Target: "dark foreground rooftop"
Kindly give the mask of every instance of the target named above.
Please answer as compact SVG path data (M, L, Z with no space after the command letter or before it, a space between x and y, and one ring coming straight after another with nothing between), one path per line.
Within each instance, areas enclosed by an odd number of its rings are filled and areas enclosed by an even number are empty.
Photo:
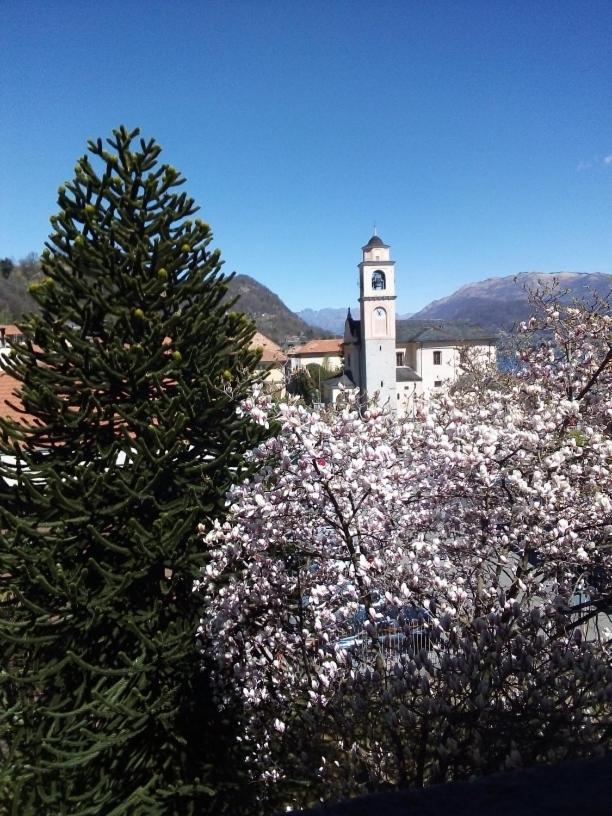
M409 791L377 794L304 812L312 816L490 816L598 816L612 816L612 754L602 759L569 762L551 766L538 766L525 770L492 775L470 782L460 782Z

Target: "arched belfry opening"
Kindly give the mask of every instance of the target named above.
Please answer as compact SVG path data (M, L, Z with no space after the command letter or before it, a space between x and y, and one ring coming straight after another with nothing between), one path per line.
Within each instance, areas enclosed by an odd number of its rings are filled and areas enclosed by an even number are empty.
M377 291L381 291L386 289L386 278L385 273L381 270L375 270L372 274L372 290Z

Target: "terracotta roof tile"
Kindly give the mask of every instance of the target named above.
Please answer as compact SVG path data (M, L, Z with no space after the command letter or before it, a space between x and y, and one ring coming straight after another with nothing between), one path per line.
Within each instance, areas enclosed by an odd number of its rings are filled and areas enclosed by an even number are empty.
M0 368L0 416L17 420L23 422L25 415L20 413L11 406L17 406L21 404L14 392L19 390L19 382Z
M317 355L329 355L342 356L343 339L339 338L325 339L313 340L294 348L289 352L290 356L298 356L310 354Z
M264 363L285 363L287 358L279 346L260 332L256 332L251 341L250 348L261 348L263 351L261 361Z

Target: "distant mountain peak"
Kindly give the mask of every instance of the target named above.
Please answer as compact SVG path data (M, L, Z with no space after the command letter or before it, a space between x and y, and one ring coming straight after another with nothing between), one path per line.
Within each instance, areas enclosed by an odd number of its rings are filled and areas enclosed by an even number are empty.
M410 317L417 319L436 319L456 321L467 321L493 331L508 330L530 315L529 292L540 284L551 285L554 279L558 282L560 294L568 301L576 298L589 301L595 292L602 297L609 296L612 291L612 274L562 271L553 274L534 271L524 271L514 275L492 276L480 281L464 284L451 295L434 301L416 314L398 315L398 320ZM343 334L347 308L304 309L297 313L292 313L277 295L250 276L239 273L229 284L229 297L238 296L237 308L243 310L255 320L258 330L279 344L284 344L289 337L302 341L317 337L338 336ZM359 315L359 307L350 307L354 317Z
M468 320L493 330L510 329L530 315L529 291L541 285L552 285L555 280L558 284L559 294L564 300L580 299L589 301L594 293L606 298L612 291L612 275L601 273L570 272L544 273L536 271L527 271L514 275L487 278L481 281L465 284L449 296L434 301L416 314L416 318L437 318L451 320Z

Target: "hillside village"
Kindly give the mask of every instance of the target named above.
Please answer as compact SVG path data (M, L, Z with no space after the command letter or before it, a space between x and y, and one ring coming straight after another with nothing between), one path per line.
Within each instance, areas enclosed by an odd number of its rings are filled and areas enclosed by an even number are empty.
M260 370L269 391L281 398L298 371L310 376L313 400L331 404L346 390L368 391L366 384L370 380L370 391L379 393L379 399L401 413L412 412L417 404L461 373L461 358L466 354L473 363L475 355L483 361L494 359L498 333L515 327L529 316L529 292L554 283L561 300L570 303L574 297L588 304L598 298L605 300L612 290L612 275L563 272L545 275L533 272L505 278L494 278L465 286L447 298L433 302L410 318L396 318L395 338L376 336L389 344L388 361L381 380L379 364L371 358L376 344L369 342L367 363L361 345L362 316L354 317L348 308L342 336L331 337L329 332L316 326L317 311L307 310L310 325L288 309L279 297L247 275L238 274L229 281L228 298L237 299L237 306L256 322L257 330L252 341L252 348L262 350ZM5 285L0 294L0 309L13 318L34 305L25 288L40 275L38 260L31 254L25 261L15 264L6 259ZM367 290L370 301L363 301L365 268L386 253L385 263L389 263L388 248L375 234L363 248L363 258L359 265L361 282L360 303L394 298L396 292ZM1 372L0 409L8 416L14 415L14 383L6 372ZM20 334L15 324L10 322L0 327L2 345L6 350L8 339ZM393 354L395 358L395 378L391 372ZM393 385L389 388L384 384L385 378ZM401 288L405 282L400 279L396 284Z
M348 390L361 391L363 399L376 394L381 403L400 413L411 412L436 389L457 378L461 371L461 356L471 350L484 360L495 360L495 335L467 321L405 320L395 322L395 265L390 258L389 247L375 234L363 248L363 260L359 263L361 317L356 321L348 310L343 338L322 337L300 342L317 331L313 328L304 329L277 297L267 297L262 287L253 287L241 275L230 280L230 296L238 298L238 306L244 305L255 311L256 325L274 325L276 337L282 332L284 349L262 331L256 331L250 346L261 351L260 369L268 391L282 398L296 374L310 372L316 375L316 397L320 402L332 404ZM14 391L17 385L6 372L1 372L0 409L8 417L16 414ZM3 352L8 353L8 341L19 337L19 331L15 325L0 327ZM286 332L302 330L298 337ZM259 312L266 307L270 312Z

